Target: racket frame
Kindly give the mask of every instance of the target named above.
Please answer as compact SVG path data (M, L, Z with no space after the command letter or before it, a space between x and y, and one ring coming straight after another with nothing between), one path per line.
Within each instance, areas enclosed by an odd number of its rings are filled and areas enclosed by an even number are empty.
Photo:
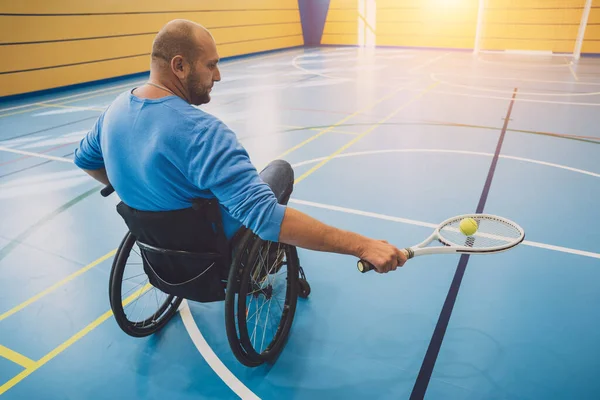
M439 254L465 253L466 254L490 254L503 252L513 248L524 241L525 237L525 232L518 224L508 219L498 216L490 214L464 214L449 218L439 224L431 234L425 240L418 244L407 248L402 249L408 260L417 256ZM465 218L483 219L491 219L500 221L513 227L520 232L520 237L514 240L509 241L506 245L501 245L476 249L466 246L462 246L446 242L440 234L440 230L447 225L453 222L461 220ZM357 266L360 272L368 272L374 268L371 264L363 260L359 260ZM426 247L435 240L436 240L445 246ZM474 234L466 237L478 237L478 231ZM479 234L483 236L490 234Z

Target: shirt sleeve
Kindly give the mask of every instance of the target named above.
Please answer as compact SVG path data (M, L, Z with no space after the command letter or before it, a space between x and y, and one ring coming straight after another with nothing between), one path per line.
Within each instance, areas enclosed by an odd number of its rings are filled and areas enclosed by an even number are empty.
M102 124L104 113L96 120L96 122L92 128L79 143L79 147L74 151L74 164L80 168L90 170L96 170L104 167L104 162L100 142L100 128Z
M188 175L199 188L210 190L220 203L232 217L251 230L263 240L277 242L286 207L278 203L273 191L260 177L256 169L251 162L247 152L238 141L236 136L225 124L217 120L209 125L198 137L188 153L190 158Z

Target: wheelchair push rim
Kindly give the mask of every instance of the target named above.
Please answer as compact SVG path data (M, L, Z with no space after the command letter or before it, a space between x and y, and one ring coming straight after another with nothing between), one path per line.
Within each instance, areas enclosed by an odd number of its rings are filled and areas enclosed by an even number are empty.
M130 336L139 337L148 336L160 330L175 314L183 298L167 294L151 285L142 265L142 260L139 249L136 250L136 237L129 231L125 236L116 254L111 271L109 286L109 297L112 311L118 324L122 330Z
M267 242L259 239L254 242L249 251L245 266L241 272L239 289L237 299L237 322L240 341L248 358L255 363L272 362L282 350L287 340L294 316L298 297L298 259L295 247L280 243Z

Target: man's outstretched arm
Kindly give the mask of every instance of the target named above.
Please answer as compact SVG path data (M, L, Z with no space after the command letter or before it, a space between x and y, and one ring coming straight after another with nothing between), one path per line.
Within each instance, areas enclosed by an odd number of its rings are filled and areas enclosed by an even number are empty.
M406 261L406 256L397 248L384 241L371 239L356 233L342 230L325 224L293 208L286 207L279 238L280 242L311 250L351 255L368 261L375 266L377 272L387 272L395 270L399 266L403 266Z

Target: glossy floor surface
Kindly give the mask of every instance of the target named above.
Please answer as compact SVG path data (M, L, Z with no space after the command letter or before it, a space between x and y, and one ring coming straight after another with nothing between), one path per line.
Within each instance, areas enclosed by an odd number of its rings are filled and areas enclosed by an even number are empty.
M402 247L418 243L430 234L432 225L454 215L481 210L515 220L526 230L526 241L510 252L481 256L430 256L411 259L404 268L386 275L358 273L355 257L299 250L300 260L313 290L308 300L300 299L288 343L277 363L249 369L239 364L231 352L225 332L223 303L188 303L161 332L141 340L123 334L109 311L108 278L114 253L126 229L115 209L117 197L100 197L100 185L72 165L72 152L103 109L120 93L145 82L144 76L1 104L0 112L0 391L3 399L224 399L235 398L288 399L551 399L596 399L600 397L600 289L600 235L596 226L600 218L600 59L584 58L576 62L561 57L517 56L386 48L374 49L324 47L288 50L222 62L222 81L214 86L211 103L203 107L230 125L259 169L274 158L283 158L295 166L296 182L290 205L332 225L388 241Z

